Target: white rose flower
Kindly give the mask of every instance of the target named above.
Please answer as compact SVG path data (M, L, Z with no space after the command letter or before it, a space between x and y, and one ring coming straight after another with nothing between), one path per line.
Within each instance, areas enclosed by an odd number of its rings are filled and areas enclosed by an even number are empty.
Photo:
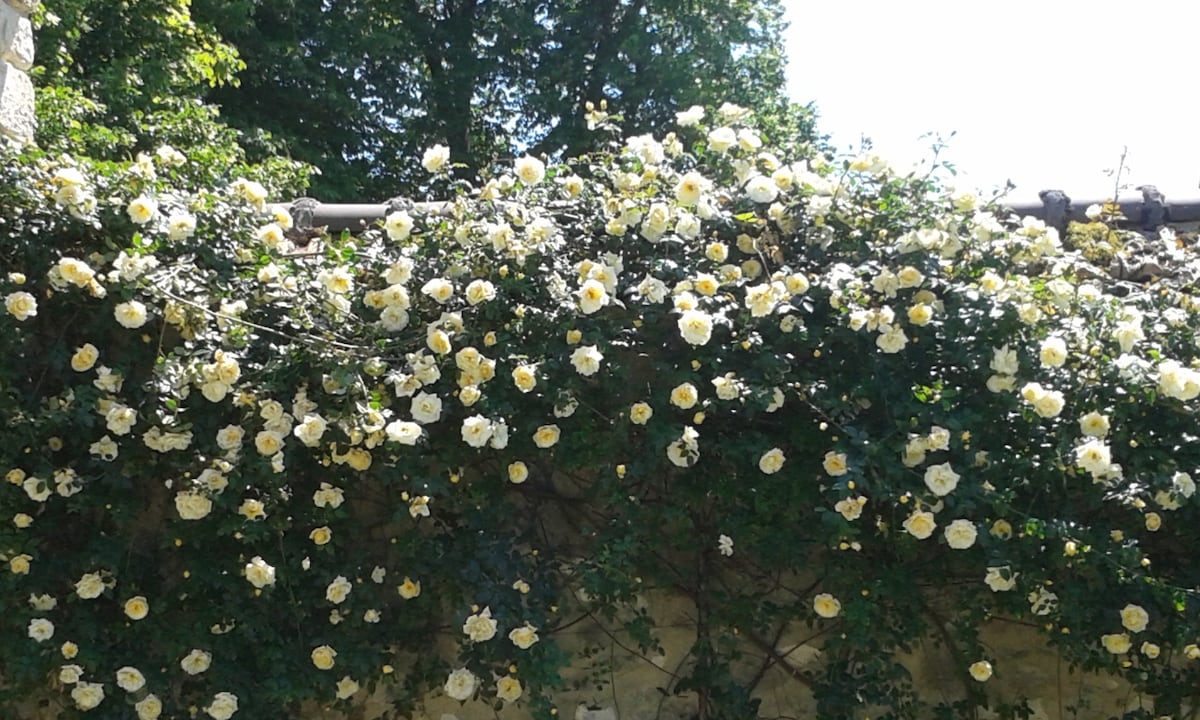
M474 306L492 300L496 297L496 291L495 287L491 282L484 280L476 279L467 285L465 292L465 297L469 305Z
M125 435L129 433L137 420L137 414L135 410L120 404L114 404L105 415L107 429L111 432L117 435Z
M686 468L695 465L700 455L697 439L700 435L692 426L686 426L680 438L672 443L667 448L667 455L669 460L678 467Z
M974 545L977 537L977 529L972 521L964 519L956 519L944 528L944 536L948 544L952 549L961 550L969 548Z
M923 327L929 324L933 317L933 309L930 305L923 303L919 303L908 308L907 313L907 317L910 323L915 326Z
M340 604L345 601L353 589L353 585L348 581L346 577L338 575L327 587L326 592L326 599L333 604Z
M1109 419L1107 416L1095 411L1093 411L1079 418L1080 431L1086 436L1097 438L1102 438L1106 436L1110 429Z
M336 687L336 697L339 699L348 699L357 693L360 688L360 684L347 675L337 682Z
M238 711L238 699L235 694L228 692L219 692L214 697L211 703L205 708L205 712L215 720L229 720Z
M127 302L116 305L114 309L114 316L117 322L125 328L134 329L142 327L147 321L147 311L144 304L136 300L132 300Z
M693 309L684 311L677 322L680 333L684 340L694 346L704 346L711 338L713 323L712 317L702 311Z
M1157 369L1159 381L1159 389L1164 395L1184 401L1192 400L1200 394L1200 372L1182 366L1174 360L1167 360L1160 363Z
M402 241L407 239L411 234L414 224L412 217L408 213L401 211L390 213L385 219L384 229L389 238L394 241Z
M573 351L571 358L571 362L573 366L580 375L589 376L596 374L600 368L600 364L604 357L602 353L598 350L597 346L582 346Z
M126 209L128 215L131 221L136 224L143 225L151 221L157 215L158 205L154 199L142 196L130 202Z
M450 155L450 151L448 147L440 144L437 144L425 150L422 160L422 165L425 170L431 173L436 173L443 169L449 161Z
M162 711L162 702L155 694L150 694L141 700L134 704L134 709L137 714L138 720L158 720Z
M1113 467L1110 447L1102 439L1094 438L1075 448L1076 465L1088 471L1096 481L1102 481L1112 473Z
M1130 637L1125 633L1109 634L1102 635L1101 640L1102 645L1109 653L1116 654L1122 654L1126 653L1131 649L1132 645Z
M1044 418L1053 418L1058 416L1062 411L1065 405L1064 395L1059 391L1044 391L1033 403L1035 412L1040 416Z
M700 218L687 212L680 212L675 227L675 233L685 240L695 240L699 235L702 227Z
M30 499L36 502L44 502L51 496L51 491L47 482L35 477L29 477L22 482L22 488Z
M433 278L424 284L421 289L422 294L423 294L440 304L444 304L450 300L454 294L454 288L451 282L443 278Z
M1194 481L1188 473L1176 472L1172 478L1172 491L1184 498L1191 498L1194 494L1196 490L1196 485Z
M27 630L27 636L37 642L42 642L53 637L55 630L55 626L50 620L43 618L34 618L29 623Z
M99 572L85 573L75 585L76 594L83 599L94 599L99 597L103 592L105 585Z
M560 438L560 428L555 424L541 425L533 434L533 439L537 447L543 449L547 449L556 445Z
M528 649L538 642L539 638L536 628L526 622L523 626L513 629L508 636L511 642L520 649L524 650Z
M274 567L269 564L259 556L255 556L244 568L245 577L253 586L260 589L270 585L274 585L276 578L276 571Z
M1124 628L1129 631L1135 633L1139 633L1143 631L1147 628L1149 621L1149 615L1143 607L1135 604L1127 604L1120 612L1121 621Z
M576 294L580 309L585 314L593 314L608 304L610 300L608 292L603 283L595 279L588 279L582 283Z
M58 676L59 681L66 685L74 684L82 679L84 672L82 667L77 664L68 664L61 666Z
M324 418L316 414L309 414L304 417L304 420L293 428L293 434L296 438L300 439L303 444L309 447L318 447L321 439L327 428L328 424Z
M37 315L37 302L33 295L24 291L20 291L9 294L5 299L6 311L20 322Z
M76 258L64 257L58 262L57 267L63 279L79 287L86 287L94 278L95 272L88 264ZM118 260L131 260L126 253L122 252Z
M697 105L693 105L686 110L676 112L676 121L679 126L684 127L696 126L703 119L705 112L704 107Z
M181 491L176 494L174 501L177 512L180 518L184 520L199 520L210 514L214 505L210 497L197 491Z
M344 501L344 493L340 488L333 486L326 482L322 482L320 488L314 492L313 499L314 505L318 507L327 507L337 509Z
M219 448L226 451L236 450L240 448L244 439L245 432L240 426L234 425L228 425L217 432L216 441Z
M635 424L641 425L645 425L653 415L653 409L648 403L642 402L637 402L632 405L629 412L630 421Z
M780 471L784 464L785 460L785 456L782 450L776 447L768 451L761 456L758 464L761 471L765 474L774 474Z
M512 370L512 377L514 385L523 393L531 392L537 386L537 374L535 365L520 365Z
M750 179L745 186L746 194L753 201L759 203L772 203L777 199L778 195L779 187L770 177L759 175Z
M883 352L887 354L894 354L900 352L907 345L909 341L906 335L898 325L882 325L879 327L880 333L876 340L877 347Z
M185 656L181 659L180 664L181 669L187 674L193 676L198 675L206 671L211 667L212 655L205 651L194 648Z
M703 191L709 187L709 181L696 171L692 171L683 175L675 186L675 196L678 203L683 206L693 206L700 202Z
M1061 367L1065 362L1067 358L1067 349L1065 341L1060 337L1055 336L1048 338L1042 342L1039 354L1041 363L1043 367Z
M1017 374L1019 370L1019 361L1016 351L1011 349L1006 344L1003 348L994 349L993 358L990 364L990 369L998 374L1012 376Z
M261 455L266 456L272 456L281 451L283 444L283 438L280 433L270 430L264 430L257 433L255 439L255 444L257 452Z
M920 510L916 510L904 521L903 526L906 532L919 540L923 540L929 538L936 526L936 522L932 513Z
M409 322L409 313L404 309L398 306L386 306L380 315L380 323L383 328L390 332L398 332L408 326Z
M699 399L698 392L695 386L690 383L685 382L673 388L670 398L671 403L681 409L690 409L696 405Z
M979 682L985 682L992 676L993 670L992 665L987 660L980 660L970 665L968 670L973 679Z
M1119 345L1123 353L1129 353L1137 343L1145 338L1145 334L1141 327L1140 323L1134 322L1122 322L1117 324L1113 334Z
M541 182L545 176L545 166L543 162L538 159L528 155L525 155L514 162L514 172L524 185L535 185Z
M318 669L323 671L327 671L333 668L336 663L335 659L338 654L336 650L328 645L321 645L313 649L310 654L310 658L313 665ZM334 618L338 617L336 608L331 615L331 623Z
M79 681L71 691L71 697L78 709L85 711L93 709L99 705L105 698L103 684L84 681Z
M422 391L412 397L410 411L413 418L417 423L428 424L439 421L442 413L443 403L439 396Z
M1058 603L1058 598L1057 594L1047 590L1043 587L1039 587L1028 595L1027 599L1030 604L1031 612L1038 616L1045 616L1051 614L1057 609Z
M855 497L845 498L835 503L834 509L848 521L853 521L861 517L863 508L868 499L860 495Z
M733 129L728 127L722 127L711 130L707 137L708 145L708 149L718 153L723 153L737 143L737 136Z
M167 220L168 239L174 241L185 239L193 235L197 225L195 217L189 213L183 212L178 212L170 215Z
M515 701L521 697L523 690L521 683L517 678L510 676L501 677L497 682L497 698L506 703Z
M498 624L496 620L492 618L490 608L486 606L481 612L471 615L466 619L462 628L464 634L468 636L473 642L484 642L491 639L495 636Z
M466 701L474 695L477 685L477 678L468 668L460 668L451 672L444 686L444 690L447 696L455 700Z
M823 459L823 468L827 474L833 477L838 477L847 474L848 470L847 455L844 453L839 453L831 451L826 453Z
M116 681L118 686L122 689L128 692L136 692L146 685L146 680L144 676L137 668L130 666L125 666L118 669L116 673Z
M831 619L839 615L842 607L840 602L834 595L827 593L822 593L815 596L813 602L814 613L823 618Z
M1011 571L1010 566L988 566L984 581L993 592L1003 592L1010 591L1015 587L1018 574Z
M478 414L462 420L461 433L462 440L471 447L480 448L485 446L491 438L494 428L491 420Z
M954 491L961 476L953 470L948 462L928 467L924 476L925 485L937 496L942 497Z

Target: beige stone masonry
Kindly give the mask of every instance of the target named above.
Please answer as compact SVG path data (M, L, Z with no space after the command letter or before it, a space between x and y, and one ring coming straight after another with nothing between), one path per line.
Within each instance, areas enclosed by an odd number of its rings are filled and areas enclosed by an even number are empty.
M32 26L28 15L38 5L38 0L0 0L0 135L24 141L32 141L36 127L33 85L28 73L34 63L34 46Z

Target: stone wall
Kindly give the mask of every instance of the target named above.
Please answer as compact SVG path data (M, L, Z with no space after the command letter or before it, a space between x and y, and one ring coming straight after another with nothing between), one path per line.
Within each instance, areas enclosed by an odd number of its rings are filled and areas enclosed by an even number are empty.
M1121 717L1126 711L1142 708L1153 710L1153 699L1140 695L1125 682L1110 675L1075 670L1048 644L1046 635L1027 622L996 619L981 629L980 639L994 663L996 675L981 685L972 680L952 651L930 639L915 644L912 653L902 659L923 699L930 704L959 701L973 690L985 694L992 703L1026 701L1030 720L1092 720ZM582 621L557 637L565 649L578 652L591 647L592 658L562 673L569 687L582 679L581 688L556 693L557 720L694 720L698 715L695 695L663 693L673 685L672 674L686 666L695 635L693 606L685 600L665 595L649 598L661 649L647 656L633 650L637 643L609 624ZM799 623L781 635L771 653L777 660L763 673L754 695L761 700L760 718L814 718L816 707L811 690L798 677L817 668L822 658L820 631ZM417 720L533 720L530 712L513 706L497 714L487 696L462 704L434 691L412 717ZM390 705L386 689L369 696L364 689L356 698L363 712L358 716L314 703L307 705L299 720L353 720L383 717ZM762 666L765 656L748 646L744 677L750 677ZM848 713L845 720L864 720L879 716L878 708L863 707L858 714ZM970 720L997 720L998 713L980 708ZM585 680L599 678L603 686Z
M0 136L30 142L34 136L35 122L33 85L28 73L32 66L34 57L33 31L29 15L40 0L0 0Z

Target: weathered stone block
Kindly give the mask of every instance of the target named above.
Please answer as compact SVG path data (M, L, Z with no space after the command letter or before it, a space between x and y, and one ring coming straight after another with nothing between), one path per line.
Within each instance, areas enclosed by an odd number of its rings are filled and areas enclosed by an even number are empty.
M25 16L3 0L0 0L0 53L7 51L12 45L17 32L19 21L25 18Z
M32 140L36 125L34 109L34 89L29 76L23 71L5 62L0 62L0 133L26 140Z
M40 4L40 0L0 0L0 4L6 4L12 6L26 15L30 13Z
M34 60L33 28L29 19L19 14L13 8L0 3L0 60L4 60L21 70L27 71L32 67Z

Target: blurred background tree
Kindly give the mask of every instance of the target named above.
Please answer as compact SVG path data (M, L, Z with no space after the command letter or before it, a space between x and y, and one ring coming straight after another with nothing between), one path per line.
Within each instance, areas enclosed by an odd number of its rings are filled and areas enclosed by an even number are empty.
M378 200L399 194L415 194L424 176L414 158L434 143L446 144L467 178L499 159L529 151L558 158L586 151L592 141L584 115L587 101L609 100L625 134L655 132L688 106L732 102L755 110L759 125L772 138L808 138L812 132L812 109L792 105L785 93L782 0L417 0L194 0L131 0L117 4L95 0L63 0L39 32L44 84L63 86L104 106L90 118L93 124L138 135L151 108L180 110L183 98L199 97L220 109L221 122L241 132L238 142L254 161L282 154L320 167L310 192L323 201Z

